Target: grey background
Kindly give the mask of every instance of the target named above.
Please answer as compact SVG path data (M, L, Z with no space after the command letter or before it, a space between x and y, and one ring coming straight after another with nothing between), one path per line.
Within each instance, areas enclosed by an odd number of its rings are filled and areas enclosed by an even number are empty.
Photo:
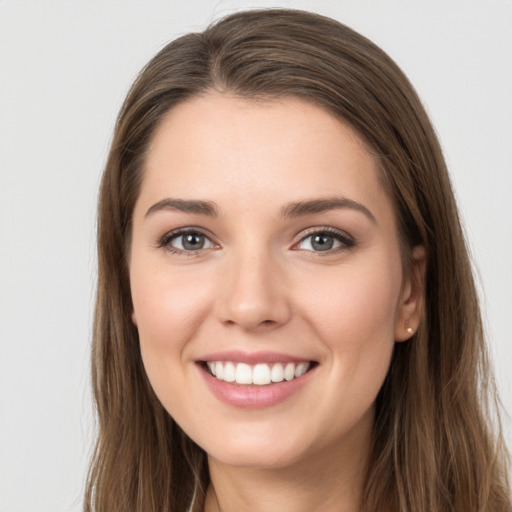
M94 432L88 364L95 272L94 226L96 194L116 115L128 87L142 65L168 41L185 32L203 29L208 22L239 8L287 6L312 10L332 16L365 34L390 53L409 76L426 105L442 141L453 179L475 262L499 384L506 411L512 411L512 342L510 332L512 293L512 2L508 0L432 0L414 3L407 0L268 1L154 0L38 1L4 0L0 2L0 512L42 512L79 511L86 469Z

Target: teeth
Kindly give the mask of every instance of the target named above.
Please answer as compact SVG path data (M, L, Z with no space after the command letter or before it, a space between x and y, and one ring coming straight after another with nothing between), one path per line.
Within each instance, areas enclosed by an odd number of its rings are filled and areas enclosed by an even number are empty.
M302 376L308 370L309 366L309 364L307 363L302 363L298 364L295 370L295 376L296 378Z
M271 371L269 365L265 364L258 364L253 368L252 380L253 384L259 385L263 385L270 384L271 380Z
M292 363L288 363L285 368L284 371L284 378L288 381L292 380L295 376L295 371L296 365L295 365Z
M289 381L302 376L309 370L311 363L307 362L295 363L276 363L271 365L263 363L260 363L253 366L244 363L240 363L217 361L208 361L207 366L212 374L218 379L228 382L235 382L239 384L251 385L252 384L261 386L273 383L278 383L284 380Z
M228 382L234 382L236 378L236 369L234 364L230 362L227 362L224 367L223 381L224 380Z
M279 364L274 364L271 371L271 381L276 383L277 382L282 382L284 379L284 369L282 365L278 363Z
M218 379L222 380L223 378L223 366L221 362L216 362L215 365L215 374Z
M235 377L235 381L240 384L252 384L252 370L250 366L244 363L239 363L236 367ZM223 380L222 377L216 376L221 380ZM217 365L222 364L218 362Z

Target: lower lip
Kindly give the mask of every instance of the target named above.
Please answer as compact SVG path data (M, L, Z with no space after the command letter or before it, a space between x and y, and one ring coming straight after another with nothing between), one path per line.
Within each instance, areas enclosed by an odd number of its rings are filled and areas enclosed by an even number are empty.
M263 386L251 385L241 385L227 382L216 378L207 371L201 363L198 367L207 385L212 392L218 399L227 404L239 408L256 409L274 406L284 401L288 398L300 391L310 378L310 374L314 372L315 368L311 369L303 375L290 381L284 381Z

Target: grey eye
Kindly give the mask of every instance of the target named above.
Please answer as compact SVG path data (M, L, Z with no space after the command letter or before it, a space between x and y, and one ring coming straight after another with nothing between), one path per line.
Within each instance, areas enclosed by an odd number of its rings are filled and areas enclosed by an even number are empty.
M298 244L293 247L297 249L319 253L335 253L346 249L350 249L354 247L356 243L352 237L345 232L340 230L328 227L322 229L319 227L316 231L310 230L308 234L302 238Z
M334 236L328 233L316 233L306 237L299 243L298 248L303 250L320 251L327 251L341 246L341 242Z
M189 251L195 251L207 248L213 247L212 242L203 234L199 232L190 232L177 235L171 240L170 245L175 248L180 250Z
M335 240L333 236L324 233L320 234L311 236L311 247L316 251L327 251L333 248Z
M315 250L319 251L323 251L328 250L333 248L335 242L334 238L330 235L324 234L318 234L311 237L311 245Z

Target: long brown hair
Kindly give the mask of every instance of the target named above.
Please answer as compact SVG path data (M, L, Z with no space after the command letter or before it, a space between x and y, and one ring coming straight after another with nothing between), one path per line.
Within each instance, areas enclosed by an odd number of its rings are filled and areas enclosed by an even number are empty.
M511 506L506 470L506 450L499 431L494 384L487 359L480 312L467 250L447 170L436 135L416 93L396 64L369 40L335 21L312 13L290 10L260 10L236 13L216 23L202 33L186 35L170 43L151 60L134 82L119 115L100 190L98 228L98 281L92 356L93 387L98 417L98 437L88 479L85 503L86 512L184 512L194 498L200 504L209 480L205 453L183 433L156 398L145 374L139 350L137 331L130 319L132 309L127 265L133 208L139 192L148 145L163 116L179 102L214 89L252 98L298 97L330 111L352 127L370 144L394 203L406 256L414 245L424 244L428 257L425 310L419 330L409 342L396 344L389 373L377 399L373 450L363 493L364 511L443 512L509 511Z

